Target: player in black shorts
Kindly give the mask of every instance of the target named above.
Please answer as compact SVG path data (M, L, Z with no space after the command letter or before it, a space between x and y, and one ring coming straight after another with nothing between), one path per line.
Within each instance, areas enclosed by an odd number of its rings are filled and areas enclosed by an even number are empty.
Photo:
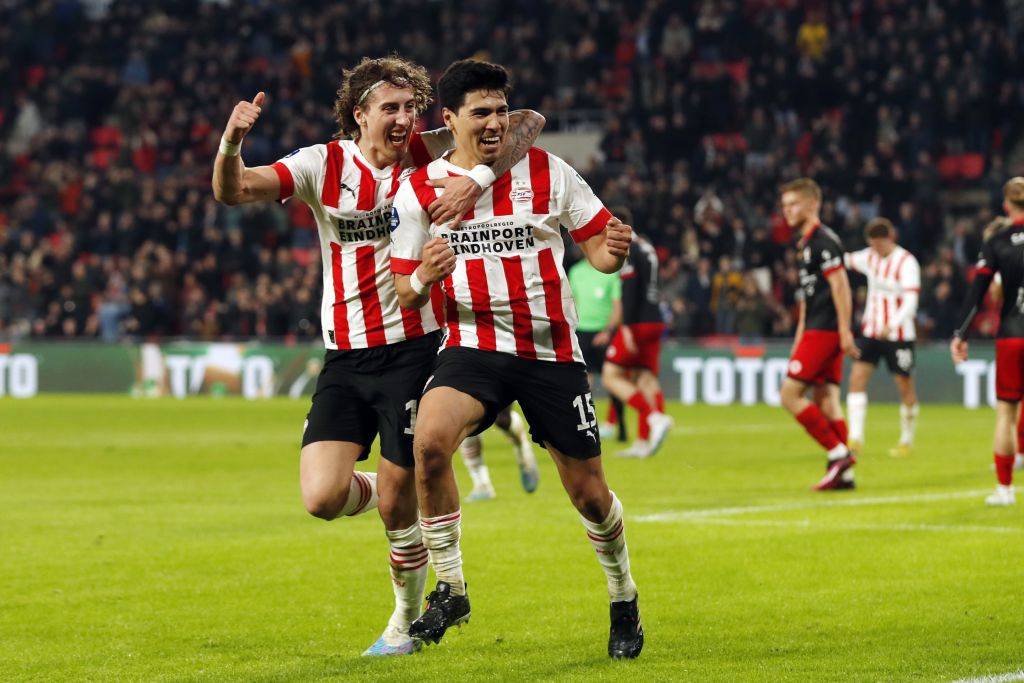
M966 297L958 326L950 345L951 355L955 364L968 358L967 332L996 274L1000 275L1003 291L1000 321L996 339L996 422L993 442L994 458L998 484L995 492L986 499L986 504L1000 506L1015 504L1015 495L1012 483L1018 407L1024 395L1024 177L1017 176L1008 181L1003 187L1005 219L998 219L986 228L974 278Z

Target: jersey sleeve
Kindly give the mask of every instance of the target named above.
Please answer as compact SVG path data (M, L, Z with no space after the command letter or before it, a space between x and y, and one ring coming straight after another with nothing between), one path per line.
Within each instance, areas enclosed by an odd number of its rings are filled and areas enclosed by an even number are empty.
M993 245L993 240L990 239L983 242L976 265L976 273L986 275L992 275L998 271L998 265L996 257L996 252Z
M560 221L567 228L572 239L577 243L584 241L602 232L612 215L578 172L558 157L549 154L552 170L555 175L555 196L559 199Z
M843 261L843 254L841 246L831 240L823 242L815 251L814 256L822 275L826 277L835 272L844 268Z
M325 145L321 144L297 149L271 165L277 174L280 184L280 190L279 201L284 201L293 196L297 196L308 204L318 195L318 180L321 170L324 166L327 153Z
M446 127L433 130L413 133L409 145L409 158L413 166L419 168L425 166L442 155L453 147L452 134Z
M430 238L430 219L420 204L410 181L406 179L399 188L393 204L391 224L392 234L392 251L390 264L392 272L404 275L411 275L422 261L422 248Z
M864 273L868 273L868 260L870 249L864 249L853 252L847 252L844 256L844 263L846 268L855 272Z
M903 264L898 275L898 279L900 287L903 292L919 292L921 287L920 276L920 267L917 259L910 255Z

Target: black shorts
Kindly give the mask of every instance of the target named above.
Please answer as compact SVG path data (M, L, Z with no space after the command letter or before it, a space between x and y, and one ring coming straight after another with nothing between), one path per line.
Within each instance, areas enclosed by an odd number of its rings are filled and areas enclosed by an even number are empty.
M501 409L517 400L529 426L533 441L543 446L549 443L565 455L579 459L585 459L601 455L600 438L585 365L579 363L553 362L520 358L511 354L458 347L442 349L425 391L442 386L450 387L474 397L484 405L485 416L475 433L480 433L490 426Z
M412 423L424 385L432 370L440 342L440 332L434 332L415 339L369 349L327 350L324 366L320 373L304 429L302 446L319 441L345 441L360 444L365 448L358 459L364 461L378 432L382 457L402 467L414 467Z
M607 349L607 346L596 346L593 341L595 336L601 332L585 332L577 330L576 335L580 345L583 357L589 372L599 374L601 373Z
M857 340L857 345L860 350L860 361L876 366L884 358L890 372L894 374L909 377L915 365L915 344L911 341L894 341L880 340L867 337L863 337Z

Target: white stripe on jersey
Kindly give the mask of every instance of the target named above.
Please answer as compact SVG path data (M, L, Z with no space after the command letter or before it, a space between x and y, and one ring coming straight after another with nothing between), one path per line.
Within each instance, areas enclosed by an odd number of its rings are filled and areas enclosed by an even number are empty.
M887 341L914 341L916 337L916 306L904 316L902 324L894 326L896 312L904 305L906 295L910 293L919 298L920 286L920 269L917 259L904 248L897 246L889 255L883 258L872 249L868 248L846 254L847 267L862 273L867 277L868 289L866 304L862 320L862 332L865 337L879 339L882 329L888 326L891 330Z
M294 186L294 193L311 207L318 226L323 266L323 292L321 319L325 346L329 349L367 348L404 341L438 329L440 325L430 303L418 312L403 311L399 306L391 269L391 209L400 176L396 165L377 170L363 157L354 141L344 140L303 148L273 164L282 180L282 193Z

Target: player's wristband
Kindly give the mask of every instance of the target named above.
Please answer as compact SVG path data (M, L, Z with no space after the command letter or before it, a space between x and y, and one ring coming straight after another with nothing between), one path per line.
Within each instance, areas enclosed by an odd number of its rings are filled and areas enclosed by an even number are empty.
M240 154L241 142L237 143L231 143L224 137L222 137L220 143L219 150L222 155L230 157L237 156Z
M410 277L409 283L412 289L419 295L426 295L430 290L430 285L423 282L418 276L415 270Z
M490 187L496 180L496 176L491 167L483 164L480 164L475 166L466 174L472 179L483 189Z

